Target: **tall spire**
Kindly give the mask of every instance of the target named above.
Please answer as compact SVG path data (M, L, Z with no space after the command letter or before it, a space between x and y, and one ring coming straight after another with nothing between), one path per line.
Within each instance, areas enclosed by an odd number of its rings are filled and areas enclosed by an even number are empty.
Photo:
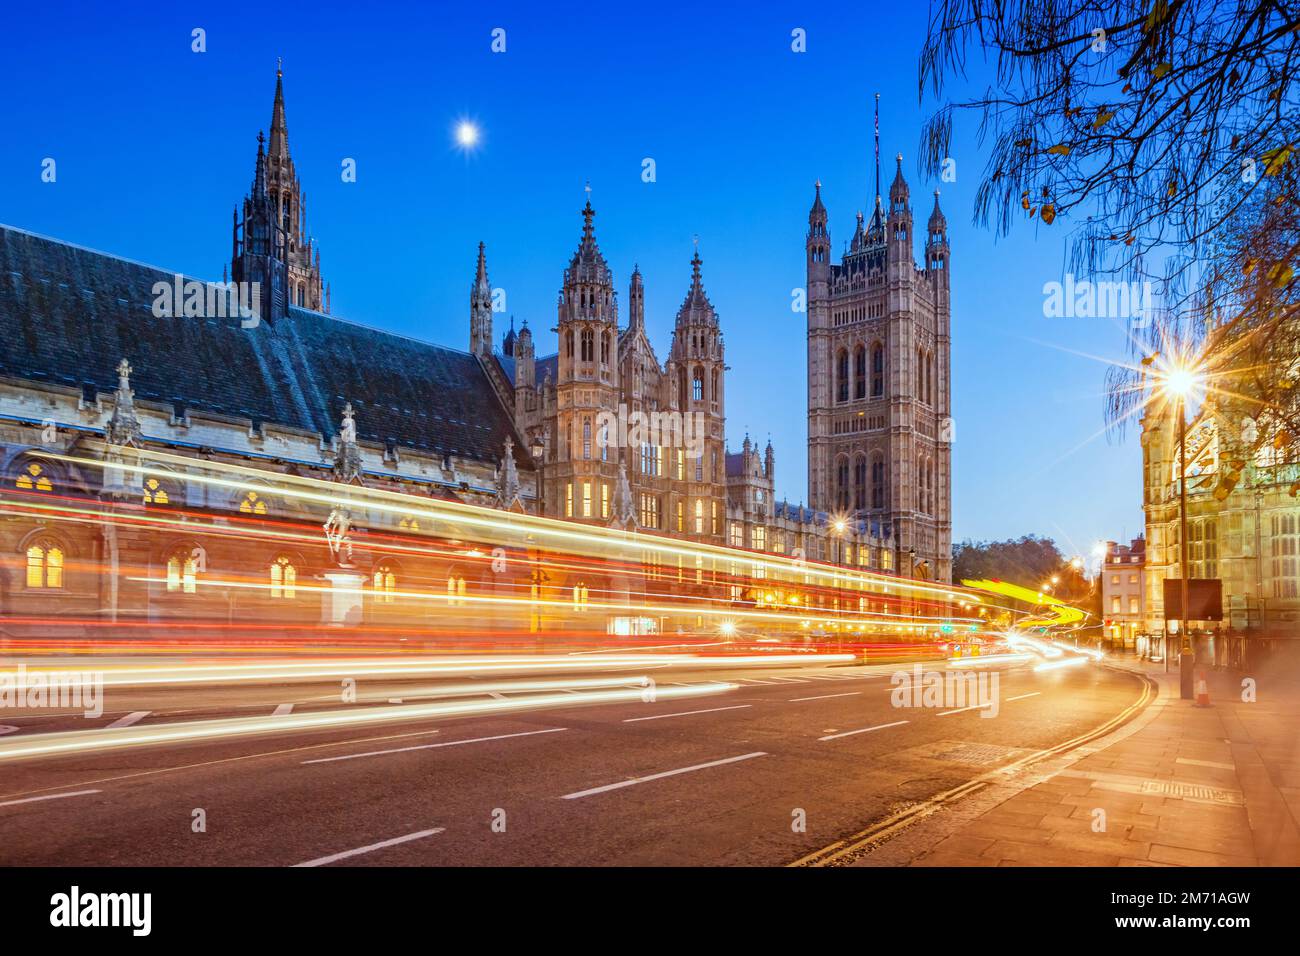
M288 155L287 130L283 93L282 74L282 61L277 62L277 78L273 106L273 112L270 135L269 152L272 156L283 158Z
M879 200L881 195L880 182L880 159L879 136L879 106L880 94L877 92L874 97L875 101L874 136L875 172L875 191L877 199L877 206L879 206Z

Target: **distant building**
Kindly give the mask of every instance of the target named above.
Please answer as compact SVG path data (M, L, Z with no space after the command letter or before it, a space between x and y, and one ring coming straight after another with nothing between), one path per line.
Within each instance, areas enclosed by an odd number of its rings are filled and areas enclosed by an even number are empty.
M1145 565L1146 540L1141 535L1125 546L1108 540L1101 570L1102 614L1104 625L1104 639L1116 647L1134 647L1139 634L1144 633L1146 628L1144 571Z

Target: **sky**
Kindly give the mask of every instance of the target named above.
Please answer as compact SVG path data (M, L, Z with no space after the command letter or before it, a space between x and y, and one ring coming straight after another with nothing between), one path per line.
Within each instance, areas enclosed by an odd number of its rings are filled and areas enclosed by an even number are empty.
M0 46L7 86L0 129L0 222L198 277L218 278L229 259L231 212L251 186L258 130L269 126L277 59L282 57L289 141L336 315L464 350L477 243L486 242L491 282L506 293L507 314L496 316L499 336L510 314L534 328L540 354L555 350L556 299L565 265L577 246L588 182L599 243L612 269L625 324L629 274L639 264L646 286L647 326L661 361L689 281L694 238L698 236L705 286L720 317L727 351L727 434L734 451L746 435L775 444L777 494L806 501L806 316L791 310L791 291L805 284L804 240L814 180L821 179L836 257L874 196L871 97L879 91L883 188L887 189L900 151L918 222L926 221L939 185L951 241L955 540L1046 535L1070 554L1142 532L1140 450L1135 432L1118 441L1104 435L1104 360L1125 358L1125 331L1107 319L1043 317L1043 284L1062 278L1068 222L1023 224L1005 239L972 222L973 198L986 161L973 125L956 128L954 183L925 181L916 162L922 122L938 103L917 98L917 59L928 25L921 3L704 4L357 4L323 0L310 3L24 4L9 11ZM465 119L483 132L473 152L458 148L452 132ZM44 159L56 160L56 182L41 182ZM505 29L505 53L491 52L495 28ZM805 30L806 52L792 51L794 29ZM194 29L203 29L206 52L192 51ZM340 176L346 159L355 160L356 182ZM655 182L642 181L646 158L654 160Z

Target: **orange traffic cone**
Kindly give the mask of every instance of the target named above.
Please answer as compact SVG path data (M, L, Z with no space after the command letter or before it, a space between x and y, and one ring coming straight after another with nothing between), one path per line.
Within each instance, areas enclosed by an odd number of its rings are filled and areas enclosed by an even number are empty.
M1211 706L1205 671L1201 670L1198 674L1195 686L1195 698L1194 705L1200 707L1207 707Z

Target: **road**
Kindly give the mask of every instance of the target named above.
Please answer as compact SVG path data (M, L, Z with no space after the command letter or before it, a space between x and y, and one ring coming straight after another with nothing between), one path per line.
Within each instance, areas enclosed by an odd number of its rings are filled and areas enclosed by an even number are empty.
M0 723L14 729L0 737L0 865L486 865L776 865L790 863L899 809L1098 727L1139 699L1142 684L1131 675L1094 664L1044 672L1023 664L990 667L999 677L996 717L977 709L893 707L892 666L831 666L812 660L805 664L760 668L736 665L620 669L614 676L653 675L657 693L647 702L634 687L616 702L589 703L586 690L547 692L548 705L510 712L410 717L450 683L463 687L436 703L537 701L536 692L478 691L471 680L361 678L356 703L340 704L337 681L108 688L104 713L94 719L62 712L0 711ZM363 726L272 728L255 734L12 759L5 750L68 730L93 740L199 721L366 711L384 718ZM599 667L573 678L593 679Z

